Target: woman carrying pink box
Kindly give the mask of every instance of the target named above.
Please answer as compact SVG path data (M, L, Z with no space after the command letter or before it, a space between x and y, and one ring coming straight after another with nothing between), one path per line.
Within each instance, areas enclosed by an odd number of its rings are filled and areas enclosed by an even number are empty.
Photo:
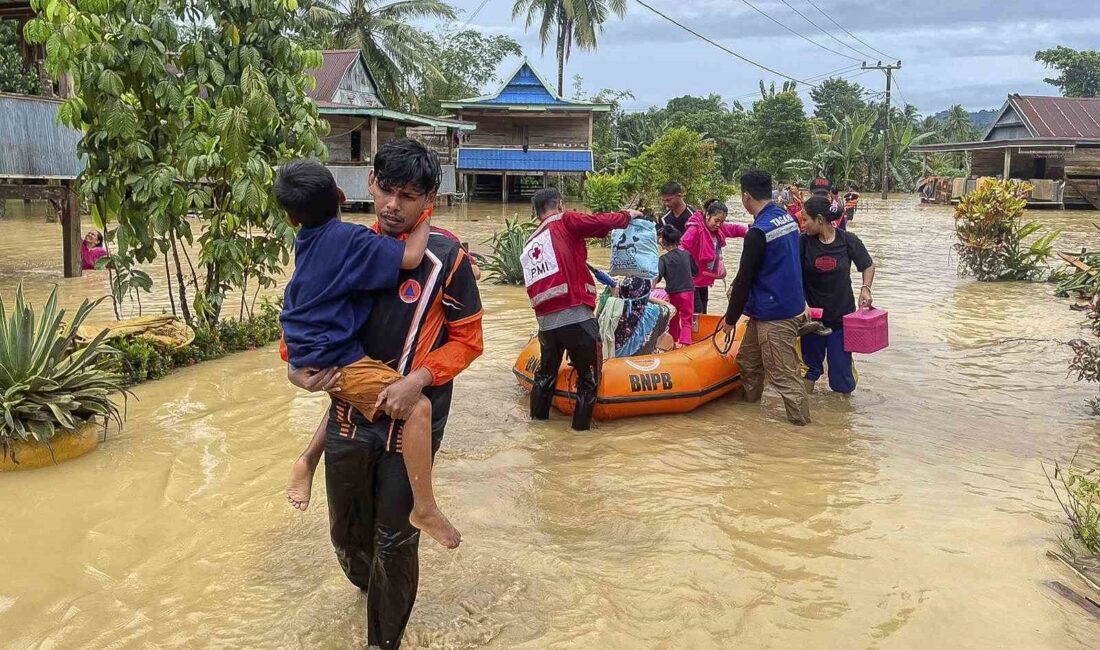
M812 392L816 381L827 371L830 389L840 393L852 393L857 383L850 350L845 345L845 324L857 310L851 279L851 265L862 273L862 284L859 296L860 310L870 310L872 300L871 286L875 275L874 264L863 243L856 235L836 228L830 221L830 203L827 198L815 196L804 203L805 231L801 238L800 252L804 289L809 307L822 309L821 321L833 331L827 336L812 334L801 338L802 361L808 369L805 376L807 392ZM885 312L874 310L853 326L863 332L878 333L885 324ZM866 337L867 342L876 337Z

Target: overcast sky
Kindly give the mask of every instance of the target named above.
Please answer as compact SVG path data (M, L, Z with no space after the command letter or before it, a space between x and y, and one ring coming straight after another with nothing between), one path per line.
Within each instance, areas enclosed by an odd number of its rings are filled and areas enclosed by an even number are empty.
M921 3L896 0L749 0L752 4L790 28L832 50L870 61L886 58L847 35L814 8L811 1L864 42L904 63L897 77L895 98L915 105L924 113L934 113L958 102L972 110L1000 107L1008 93L1057 95L1057 89L1044 83L1045 69L1033 60L1034 51L1060 45L1089 50L1100 46L1100 13L1097 0L956 0ZM609 20L596 53L574 51L566 68L567 95L573 74L581 74L586 92L607 88L630 90L636 98L630 108L662 105L672 96L718 93L728 100L739 98L747 103L755 99L758 80L783 80L732 57L629 0L626 18ZM653 7L732 50L786 74L803 80L860 63L812 45L765 18L741 0L646 0ZM528 57L548 81L555 78L553 43L542 55L536 31L525 33L522 20L511 21L512 0L488 0L469 25L488 33L504 33L519 41ZM853 71L844 75L879 93L885 85L883 73ZM464 12L460 20L467 21L483 0L450 0ZM508 61L502 68L502 75L518 61ZM817 26L798 15L797 10Z

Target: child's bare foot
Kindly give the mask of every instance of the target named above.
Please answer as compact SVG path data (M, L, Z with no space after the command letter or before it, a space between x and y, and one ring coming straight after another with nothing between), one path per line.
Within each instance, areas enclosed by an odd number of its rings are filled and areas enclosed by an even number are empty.
M446 548L453 549L457 548L461 542L461 536L459 532L449 521L438 507L434 505L420 510L414 510L410 517L410 521L415 527L428 534Z
M315 473L315 466L311 466L305 456L301 456L293 463L291 476L286 489L287 501L295 508L303 512L307 510L310 501L312 481Z

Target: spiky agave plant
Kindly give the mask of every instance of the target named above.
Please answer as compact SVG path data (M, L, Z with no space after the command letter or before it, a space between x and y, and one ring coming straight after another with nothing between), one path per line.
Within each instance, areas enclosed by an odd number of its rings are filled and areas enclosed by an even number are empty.
M506 219L503 230L499 231L484 243L491 244L492 251L482 268L488 273L488 277L498 284L523 285L524 277L520 257L527 240L537 227L537 222L521 219L518 215L511 219Z
M86 345L78 347L75 342L77 330L98 303L85 300L67 322L65 310L58 308L57 287L53 289L38 318L27 304L21 283L16 290L14 307L10 312L0 296L0 438L0 458L13 453L12 443L17 440L34 440L46 444L61 430L69 430L98 416L122 424L118 406L110 399L113 393L128 395L118 376L104 369L104 356L115 351L104 343L104 331Z

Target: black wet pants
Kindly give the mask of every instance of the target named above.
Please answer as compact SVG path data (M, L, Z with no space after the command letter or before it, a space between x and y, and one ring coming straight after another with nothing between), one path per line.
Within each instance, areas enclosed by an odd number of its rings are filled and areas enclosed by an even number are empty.
M556 380L565 352L569 353L570 361L577 374L577 401L572 420L572 429L580 431L589 430L596 401L600 355L600 341L599 328L595 318L547 331L540 331L538 335L541 349L540 364L535 376L531 399L531 418L539 420L548 420L554 393Z
M696 316L708 313L707 312L709 299L709 287L695 287L694 294L694 313Z
M419 575L418 548L420 531L409 523L409 518L413 505L413 497L403 458L399 453L385 451L385 441L361 428L342 425L336 417L329 417L325 454L326 482L331 538L339 563L350 581L367 594L367 628L369 645L390 649L399 647L416 598Z

